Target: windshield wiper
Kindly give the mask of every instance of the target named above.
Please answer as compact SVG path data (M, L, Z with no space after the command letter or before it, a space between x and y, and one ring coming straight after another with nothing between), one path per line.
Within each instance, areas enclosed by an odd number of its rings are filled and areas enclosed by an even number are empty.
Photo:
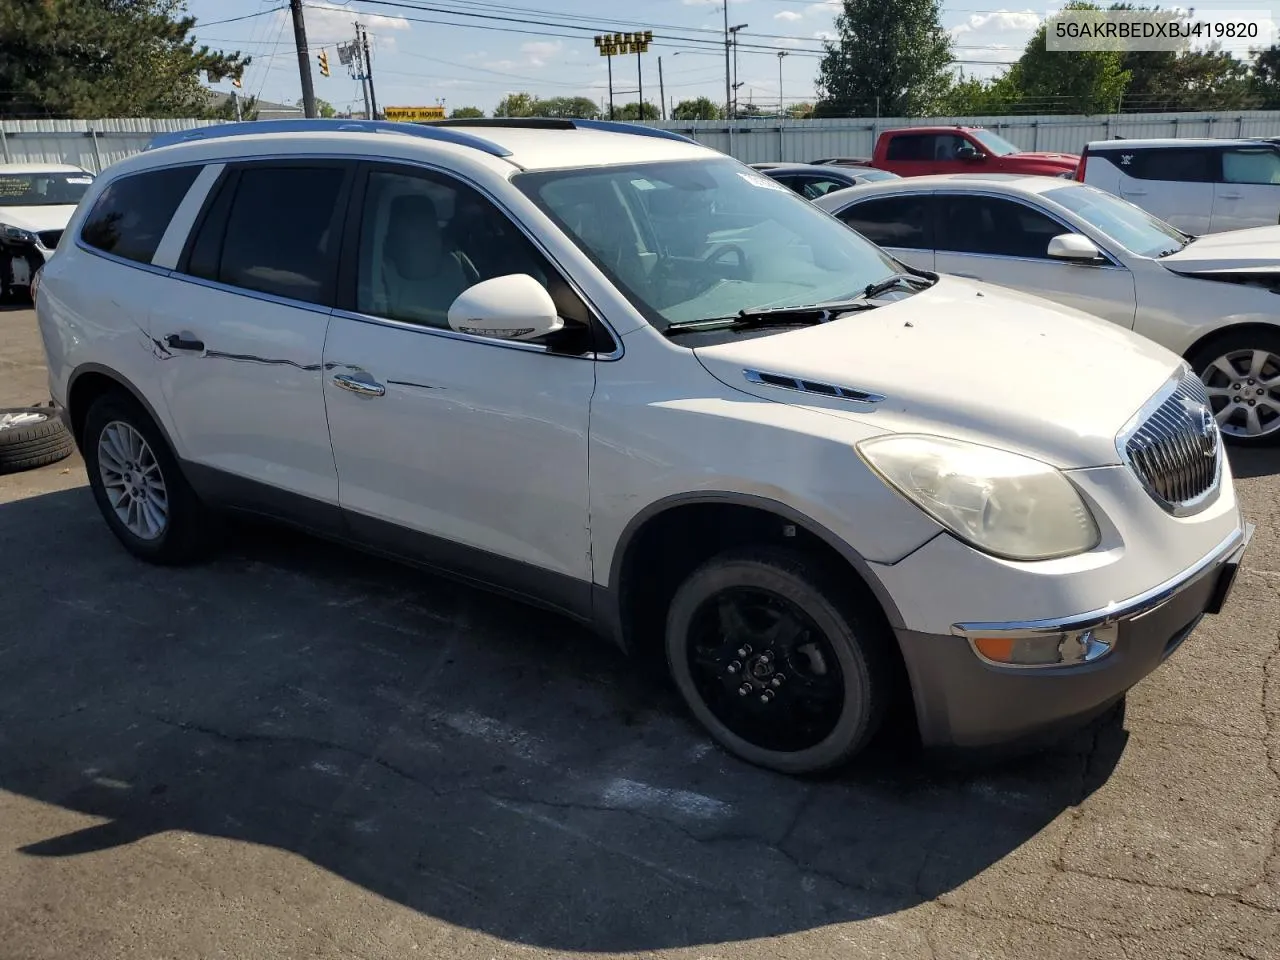
M731 316L672 322L663 331L669 335L691 332L726 329L746 329L773 326L801 325L806 326L828 322L842 313L875 308L875 304L869 303L863 295L849 300L827 302L819 304L777 307L745 308L735 315Z
M894 287L900 285L910 285L925 288L932 285L933 281L926 278L906 273L895 273L878 282L868 285L861 294L864 299L871 299L890 290Z

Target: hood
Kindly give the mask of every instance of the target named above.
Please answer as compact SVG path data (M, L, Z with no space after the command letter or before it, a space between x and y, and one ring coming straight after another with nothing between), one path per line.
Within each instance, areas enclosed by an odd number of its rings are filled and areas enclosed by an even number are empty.
M1177 253L1160 258L1159 262L1172 271L1185 274L1218 272L1231 273L1253 272L1266 273L1280 273L1280 226L1266 226L1200 236Z
M1079 157L1074 155L1056 153L1036 152L1022 152L1000 158L1003 163L1017 166L1021 170L1029 172L1038 171L1045 171L1053 173L1074 172L1078 165Z
M1175 354L1116 325L1020 292L945 276L930 289L873 310L846 315L827 324L696 348L695 354L712 375L733 388L769 400L820 409L889 432L927 432L980 442L1024 453L1066 469L1119 463L1114 440L1121 429L1183 363ZM744 369L884 396L880 403L865 404L748 380Z
M65 228L76 208L75 204L64 205L63 204L38 206L0 206L0 223L36 232Z

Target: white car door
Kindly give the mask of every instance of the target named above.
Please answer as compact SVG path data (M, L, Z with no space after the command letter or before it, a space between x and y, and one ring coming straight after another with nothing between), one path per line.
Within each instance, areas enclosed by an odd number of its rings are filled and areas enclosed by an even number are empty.
M1216 183L1211 228L1212 233L1261 226L1274 226L1280 222L1280 148L1269 143L1225 148L1221 153L1222 171L1220 182Z
M933 234L932 195L926 192L867 198L836 211L836 216L868 239L908 265L933 272L935 265Z
M218 484L219 496L322 528L338 520L337 479L325 414L321 363L333 292L342 217L355 166L336 160L298 160L230 164L216 185L169 280L169 295L154 304L150 327L162 391L199 485Z
M1142 148L1128 154L1122 148L1118 154L1120 172L1119 195L1187 233L1198 235L1210 232L1214 198L1214 182L1217 178L1219 160L1215 149L1207 147Z
M477 281L514 273L530 273L547 285L562 316L588 322L585 305L520 230L483 195L448 175L389 165L367 165L356 185L359 211L348 230L339 310L334 312L324 353L326 402L343 515L353 535L398 555L470 573L575 614L588 610L591 583L588 487L588 424L596 371L590 355L569 355L539 344L506 342L453 332L447 325L447 310L458 294Z
M1132 329L1135 317L1136 297L1133 276L1126 268L1110 261L1104 264L1077 264L1051 259L1046 255L1049 242L1054 236L1074 232L1067 224L1019 200L982 194L936 193L937 206L935 268L939 272L986 281L1041 296Z

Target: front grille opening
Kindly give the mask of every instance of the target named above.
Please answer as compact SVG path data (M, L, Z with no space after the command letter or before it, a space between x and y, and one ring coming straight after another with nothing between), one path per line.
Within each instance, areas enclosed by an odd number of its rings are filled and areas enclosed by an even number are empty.
M1125 442L1124 449L1131 467L1151 496L1166 509L1175 509L1193 503L1213 489L1218 481L1222 451L1218 427L1203 384L1196 375L1188 373L1174 390L1132 433Z

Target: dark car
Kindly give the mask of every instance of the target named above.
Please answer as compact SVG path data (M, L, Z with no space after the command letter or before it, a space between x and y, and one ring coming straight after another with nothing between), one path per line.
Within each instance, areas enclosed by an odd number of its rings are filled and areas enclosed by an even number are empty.
M755 169L788 187L807 199L813 200L832 191L882 180L898 178L896 174L870 168L820 166L802 163L761 163L752 165Z

